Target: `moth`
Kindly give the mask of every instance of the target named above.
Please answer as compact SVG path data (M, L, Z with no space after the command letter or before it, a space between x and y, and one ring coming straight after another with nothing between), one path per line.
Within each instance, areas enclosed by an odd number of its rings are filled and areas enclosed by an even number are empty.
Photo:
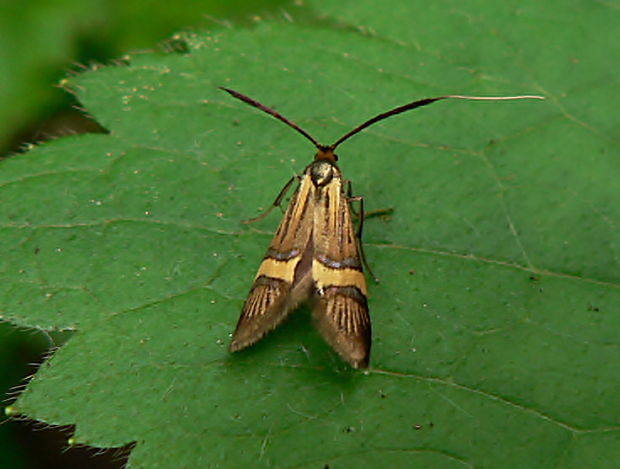
M255 343L276 327L303 301L311 302L313 321L326 342L347 362L354 368L366 368L369 362L371 343L371 322L368 310L368 291L363 269L365 262L361 241L364 213L364 201L361 196L351 197L350 182L345 181L337 164L336 148L346 140L371 125L392 116L445 99L490 100L506 100L532 98L543 99L537 96L483 97L449 95L417 100L377 115L354 128L330 145L322 145L303 129L274 110L236 91L220 87L234 97L280 120L308 139L317 149L314 159L304 170L301 176L295 176L288 181L269 209L247 223L264 218L272 208L279 206L296 178L299 183L260 265L236 326L229 348L232 353ZM358 227L354 227L351 204L354 200L359 202Z

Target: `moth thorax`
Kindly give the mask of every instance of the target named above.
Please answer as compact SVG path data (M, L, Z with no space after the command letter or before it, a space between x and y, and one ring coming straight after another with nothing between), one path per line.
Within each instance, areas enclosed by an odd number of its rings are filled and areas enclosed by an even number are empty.
M313 182L315 186L320 187L327 185L333 178L337 170L331 162L323 160L317 160L312 163L310 170L310 174Z

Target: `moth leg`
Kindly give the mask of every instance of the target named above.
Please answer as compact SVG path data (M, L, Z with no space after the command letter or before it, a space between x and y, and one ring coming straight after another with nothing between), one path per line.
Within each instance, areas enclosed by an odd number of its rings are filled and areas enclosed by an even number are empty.
M379 279L375 276L367 261L365 254L362 240L363 224L365 216L364 207L364 198L362 196L348 197L348 202L359 202L359 221L357 229L356 236L358 247L361 259L369 275L373 278L376 283L379 283ZM352 205L350 203L350 208ZM350 183L349 186L350 189Z
M365 213L365 218L370 218L378 216L391 215L394 211L394 209L390 207L391 208L376 209Z
M363 218L371 218L377 216L389 215L394 212L394 208L385 208L383 209L376 209L365 213ZM344 181L347 185L346 195L349 200L356 198L352 194L352 184L350 180ZM356 217L354 218L359 218L360 214L356 211L352 205L350 207L351 213Z
M286 183L270 207L262 213L256 217L242 221L242 223L247 224L259 221L263 219L270 213L272 209L276 207L280 207L282 201L289 190L294 181L300 177L295 175Z
M347 187L346 194L348 200L351 201L356 198L352 196L352 184L351 180L346 180L345 183ZM350 209L353 215L357 218L359 217L359 213L355 210L352 204L349 205Z

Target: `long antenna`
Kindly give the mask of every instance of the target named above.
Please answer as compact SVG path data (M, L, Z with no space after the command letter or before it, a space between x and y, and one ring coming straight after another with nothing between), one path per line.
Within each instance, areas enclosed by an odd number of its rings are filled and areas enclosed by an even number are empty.
M340 144L357 133L375 123L395 115L423 106L428 105L434 102L445 99L483 100L486 101L511 100L524 99L545 99L545 97L533 95L508 96L502 97L485 97L456 95L448 95L438 97L421 99L395 108L380 114L366 121L353 129L340 138L328 148L333 151Z
M320 144L308 133L296 124L283 116L274 110L267 107L257 101L231 89L223 87L218 87L234 97L252 106L257 108L283 122L297 131L310 141L320 150L329 150L332 152L339 145L347 139L373 124L387 118L440 100L449 99L492 101L527 99L545 99L544 97L535 95L503 96L504 97L488 97L457 95L447 95L438 97L421 99L395 108L375 116L356 127L347 133L330 146L325 146Z
M274 110L269 108L247 96L228 88L222 87L218 87L227 92L234 97L269 114L279 120L283 122L297 131L313 143L319 150L325 147L320 144L308 133L296 124L283 116Z

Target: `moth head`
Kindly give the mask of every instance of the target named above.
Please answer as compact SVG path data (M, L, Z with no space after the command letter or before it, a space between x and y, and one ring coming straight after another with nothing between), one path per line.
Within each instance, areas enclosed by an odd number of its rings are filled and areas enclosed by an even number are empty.
M329 146L317 145L318 150L314 157L315 161L324 160L332 162L336 162L338 160L338 156L334 153L334 149Z

